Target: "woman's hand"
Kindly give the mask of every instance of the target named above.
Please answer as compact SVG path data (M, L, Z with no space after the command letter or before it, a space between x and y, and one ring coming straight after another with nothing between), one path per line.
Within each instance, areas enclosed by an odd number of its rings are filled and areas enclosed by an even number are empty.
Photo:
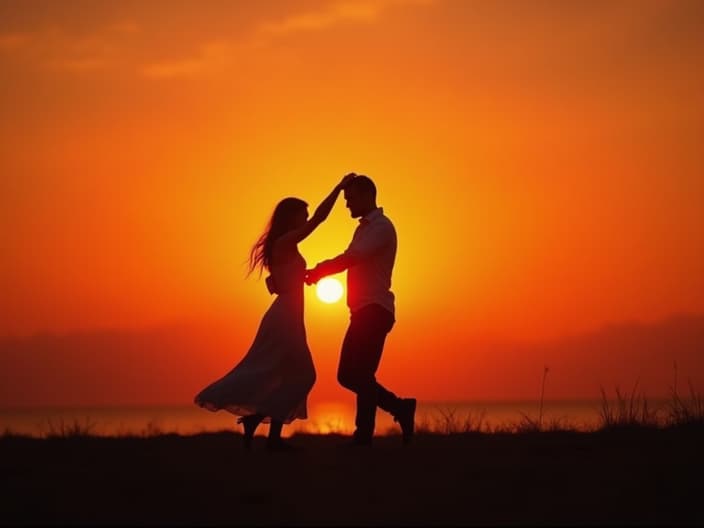
M338 190L343 190L347 185L356 175L357 174L352 172L345 175L337 186Z

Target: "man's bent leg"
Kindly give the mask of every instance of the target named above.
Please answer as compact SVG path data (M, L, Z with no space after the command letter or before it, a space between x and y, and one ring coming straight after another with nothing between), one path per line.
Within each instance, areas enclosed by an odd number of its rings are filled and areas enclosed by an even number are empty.
M376 381L377 406L383 410L395 416L399 409L400 398L377 382Z
M357 404L355 440L361 443L370 443L374 431L376 407L380 398L384 401L384 406L388 406L392 398L397 398L377 384L375 376L381 357L386 336L393 325L393 315L378 305L369 305L352 314L351 322L344 340L338 370L338 379L341 384L357 394Z

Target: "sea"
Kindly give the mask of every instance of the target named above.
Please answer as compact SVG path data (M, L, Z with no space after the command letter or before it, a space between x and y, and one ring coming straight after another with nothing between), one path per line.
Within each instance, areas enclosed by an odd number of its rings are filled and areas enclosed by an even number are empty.
M211 412L191 404L186 405L151 406L50 407L0 408L0 434L12 434L36 437L65 436L78 433L99 436L153 436L161 434L191 435L211 432L234 431L241 432L241 425L236 424L236 417L225 411ZM604 400L562 400L558 401L488 401L441 402L419 401L416 413L416 427L418 431L445 433L476 431L487 432L525 430L537 426L544 430L567 429L586 431L598 429L601 425ZM308 419L295 421L284 427L284 437L298 433L319 434L351 434L354 429L354 406L351 402L309 402ZM387 413L377 411L376 435L399 434L399 428ZM664 412L666 401L648 402L656 412ZM267 425L259 428L257 434L267 434ZM607 402L613 409L617 402Z

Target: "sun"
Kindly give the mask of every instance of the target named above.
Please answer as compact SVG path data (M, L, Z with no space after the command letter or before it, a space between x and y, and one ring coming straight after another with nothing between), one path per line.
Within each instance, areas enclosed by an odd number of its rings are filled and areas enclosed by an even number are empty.
M339 280L329 277L327 277L322 279L317 283L316 292L319 299L326 303L335 303L342 297L343 291L343 287Z

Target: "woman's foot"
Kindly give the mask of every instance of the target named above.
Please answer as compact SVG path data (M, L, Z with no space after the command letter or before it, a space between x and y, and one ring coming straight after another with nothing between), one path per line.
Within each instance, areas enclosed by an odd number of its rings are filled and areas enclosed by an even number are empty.
M263 416L256 414L245 416L240 417L237 421L238 424L242 424L244 429L243 438L243 444L245 449L250 450L251 448L253 437L257 427L262 420Z

